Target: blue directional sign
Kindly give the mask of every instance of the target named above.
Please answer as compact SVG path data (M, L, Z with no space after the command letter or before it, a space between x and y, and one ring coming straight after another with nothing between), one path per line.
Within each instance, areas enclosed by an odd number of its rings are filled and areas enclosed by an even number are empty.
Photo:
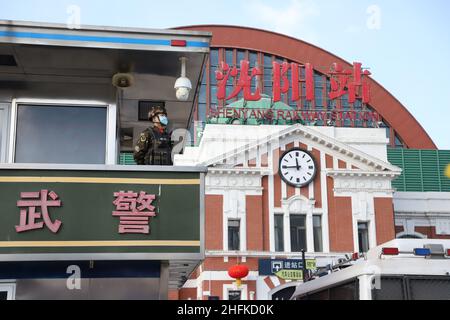
M303 261L296 259L259 259L259 274L262 275L272 276L278 273L283 270L287 271L296 270L303 270ZM316 260L306 260L306 269L311 270L316 269Z

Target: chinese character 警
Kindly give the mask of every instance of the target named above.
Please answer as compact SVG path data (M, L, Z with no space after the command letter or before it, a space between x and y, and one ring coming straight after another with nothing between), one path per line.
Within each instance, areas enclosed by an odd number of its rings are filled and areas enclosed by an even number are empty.
M146 194L143 190L139 194L132 191L125 192L122 191L114 193L115 200L113 202L117 211L113 211L113 216L120 217L119 232L121 234L149 234L150 232L149 221L151 217L156 217L155 207L151 205L156 198L156 196L152 194Z
M61 207L61 201L56 199L59 197L54 191L42 190L39 192L22 192L20 195L21 200L17 201L17 205L20 209L20 224L15 227L18 233L44 228L44 223L48 229L53 233L57 233L63 223L58 220L52 221L49 215L48 207ZM43 219L43 221L36 221L39 219ZM40 208L40 212L36 211Z

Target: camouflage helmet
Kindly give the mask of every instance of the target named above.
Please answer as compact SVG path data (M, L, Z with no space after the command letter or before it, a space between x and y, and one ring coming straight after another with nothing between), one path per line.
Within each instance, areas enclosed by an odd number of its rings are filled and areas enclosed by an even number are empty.
M149 111L148 115L148 119L151 120L156 116L159 114L163 114L167 115L166 109L164 107L160 106L155 106Z

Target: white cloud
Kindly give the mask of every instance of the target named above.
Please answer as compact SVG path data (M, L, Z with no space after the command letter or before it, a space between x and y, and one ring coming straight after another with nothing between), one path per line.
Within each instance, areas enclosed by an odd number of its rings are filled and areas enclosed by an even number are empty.
M276 6L267 4L264 0L251 0L246 6L254 22L259 22L258 25L262 28L300 38L308 41L315 42L317 39L317 34L311 29L310 24L311 19L320 16L320 8L311 0L290 0L287 5L280 1Z

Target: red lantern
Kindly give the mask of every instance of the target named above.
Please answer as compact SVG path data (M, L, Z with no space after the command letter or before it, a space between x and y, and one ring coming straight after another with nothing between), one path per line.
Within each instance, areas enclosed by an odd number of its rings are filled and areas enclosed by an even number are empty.
M228 269L228 273L231 278L236 279L236 283L238 287L241 285L241 279L247 277L249 273L249 268L245 265L237 265L233 266Z

